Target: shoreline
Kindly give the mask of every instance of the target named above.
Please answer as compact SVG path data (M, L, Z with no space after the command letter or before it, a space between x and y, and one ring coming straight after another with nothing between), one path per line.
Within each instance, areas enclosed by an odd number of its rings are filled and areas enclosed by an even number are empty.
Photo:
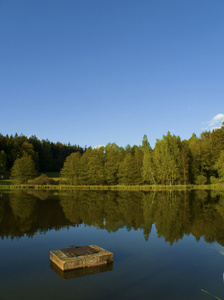
M198 185L172 185L174 186L166 185L145 185L139 186L141 185L134 186L136 185L130 186L119 185L111 186L96 186L98 185L91 186L87 186L81 185L83 186L63 185L34 185L25 184L21 185L0 185L0 190L28 190L32 189L37 190L76 190L93 191L91 190L100 191L174 191L178 191L201 190L224 190L224 184Z

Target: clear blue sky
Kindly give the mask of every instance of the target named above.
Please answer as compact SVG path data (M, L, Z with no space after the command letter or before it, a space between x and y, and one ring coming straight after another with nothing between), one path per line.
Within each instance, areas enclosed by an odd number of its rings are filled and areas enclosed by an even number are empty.
M0 134L14 134L35 135L40 139L46 139L85 146L105 145L109 142L116 142L119 146L140 145L144 134L148 136L151 146L168 131L185 139L189 139L194 131L199 136L201 132L219 126L224 119L224 0L219 0L0 0L0 117L1 123Z

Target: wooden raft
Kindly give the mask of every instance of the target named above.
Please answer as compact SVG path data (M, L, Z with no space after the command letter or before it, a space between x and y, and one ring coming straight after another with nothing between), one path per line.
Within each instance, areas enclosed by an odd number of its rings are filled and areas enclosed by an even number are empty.
M75 269L93 267L104 265L108 264L113 262L113 253L101 248L96 245L91 245L89 246L79 246L81 247L74 246L64 249L54 251L50 251L50 259L57 267L63 271L71 270Z

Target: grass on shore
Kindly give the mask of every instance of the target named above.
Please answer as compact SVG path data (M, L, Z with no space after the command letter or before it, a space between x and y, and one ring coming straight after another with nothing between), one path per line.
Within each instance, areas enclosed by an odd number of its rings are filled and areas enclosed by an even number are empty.
M55 185L35 185L27 184L15 185L12 181L8 180L4 183L0 179L0 190L6 190L31 189L54 190L83 190L108 191L172 191L177 190L175 191L198 190L224 190L224 184L201 185L172 185L174 186L166 185L138 185L128 186L124 185L108 186L96 186L98 185L92 186L82 185L78 186L70 185L61 185L63 184Z
M43 173L49 177L49 178L54 180L56 184L54 185L44 185L22 184L18 185L14 184L13 180L7 179L0 179L0 190L6 190L4 189L10 190L25 189L60 190L86 190L107 191L170 191L177 190L181 191L192 190L224 190L224 184L220 183L205 185L146 185L117 185L113 186L103 185L90 185L92 186L84 185L75 186L73 185L67 185L60 183L60 172L47 172Z

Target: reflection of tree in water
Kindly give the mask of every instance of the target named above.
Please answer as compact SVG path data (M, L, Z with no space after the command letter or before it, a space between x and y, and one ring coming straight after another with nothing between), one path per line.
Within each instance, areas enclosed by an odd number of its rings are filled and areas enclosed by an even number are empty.
M78 197L78 193L75 191L69 191L67 192L62 194L60 200L60 204L63 210L65 216L73 225L77 225L82 223L82 220L80 216L80 211L81 201L77 201Z
M116 200L117 199L116 194L112 193L101 192L93 191L72 191L61 194L60 204L67 219L75 225L83 223L90 226L95 226L99 228L105 228L109 231L114 231L120 228L119 217L119 212L117 215L118 210ZM113 226L108 226L110 224Z
M99 228L106 229L110 232L113 232L125 226L129 230L132 228L137 229L143 227L141 200L141 193L125 192L108 192L86 191L74 191L67 193L62 193L60 203L63 209L66 218L74 224L79 224L82 222L90 226L96 226Z
M205 241L211 243L215 241L221 242L224 230L224 220L218 212L217 208L219 208L221 204L221 198L213 197L212 193L208 191L204 192L196 191L198 192L192 192L192 199L195 199L195 201L192 200L191 206L191 210L193 217L193 223L191 227L191 232L195 237L198 241L203 235Z
M14 193L10 195L10 199L9 201L12 211L13 214L16 219L19 218L18 222L20 231L24 232L29 231L32 226L32 223L35 221L36 217L36 199L30 195L27 194L21 191L17 192L19 193L14 194Z
M143 228L144 224L143 216L142 197L142 193L134 192L120 192L118 195L118 208L120 212L121 216L121 220L125 223L126 227L128 230L132 229L132 228L136 230L140 228L141 229Z
M146 242L149 238L149 236L151 232L152 226L154 222L153 214L155 197L156 193L152 192L150 193L144 193L143 196L143 209L144 227L144 235Z
M45 200L51 196L51 191L49 190L38 190L32 189L34 190L29 190L28 189L27 194L34 196L34 197L44 201Z
M144 196L144 233L147 240L147 233L150 232L150 225L155 224L157 231L159 237L163 236L165 240L170 242L170 244L183 238L183 235L187 235L191 234L198 240L203 236L205 241L210 243L217 240L221 244L223 244L224 234L224 205L222 201L224 201L222 196L216 197L218 196L212 197L210 191L194 191L190 192L161 192L153 194L148 192Z
M11 237L11 238L24 236L25 234L31 238L36 232L46 232L51 229L60 229L71 224L66 220L59 204L58 197L53 195L50 196L47 201L42 201L30 194L26 191L17 191L9 193L7 198L0 199L0 235L2 238L7 237Z
M11 208L9 204L9 199L7 198L0 200L0 235L3 239L3 237L16 236L18 232L18 230L17 229L17 233L13 231L14 225L14 216L13 216Z
M171 245L175 241L182 238L184 233L185 208L185 204L184 195L180 194L163 192L158 193L150 194L144 196L144 206L147 211L148 212L144 211L145 224L147 224L146 232L150 232L151 226L154 222L157 229L157 233L159 237L163 236L165 239L165 241L169 241Z
M46 195L41 195L35 197L29 193L21 191L15 193L11 193L9 199L1 199L0 204L0 234L2 237L7 236L21 236L25 234L31 236L38 231L45 232L51 229L60 229L66 226L77 226L82 223L112 232L124 227L128 230L135 229L133 230L142 229L145 239L148 240L153 224L155 224L158 236L163 238L171 244L187 235L192 234L198 240L202 237L209 243L216 241L224 246L224 194L209 191L173 192L127 192L99 191L61 191L59 196L50 194L46 201L41 201Z
M216 213L217 211L216 217L217 215L216 220L215 225L216 223L215 234L215 240L220 244L223 246L224 246L224 210L224 193L223 193L217 196L217 204L215 205Z

